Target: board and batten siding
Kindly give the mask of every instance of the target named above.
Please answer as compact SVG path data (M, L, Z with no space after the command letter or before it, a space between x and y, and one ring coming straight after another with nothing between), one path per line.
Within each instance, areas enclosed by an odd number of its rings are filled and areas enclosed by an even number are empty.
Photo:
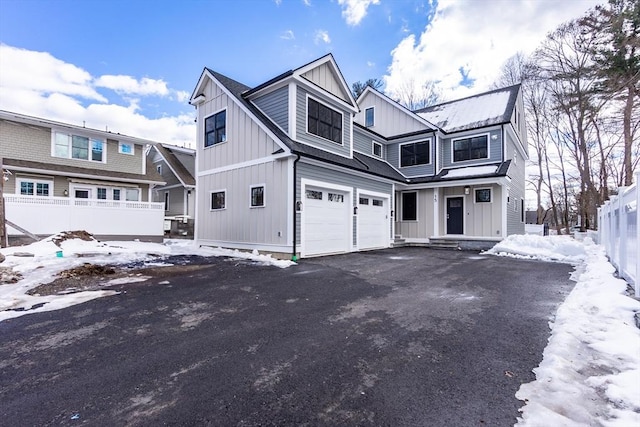
M427 239L433 234L434 224L434 209L433 205L434 201L434 189L422 189L418 190L407 190L396 193L396 216L395 234L401 236L406 239ZM402 193L417 192L417 220L413 221L402 221Z
M287 181L289 162L285 160L279 160L208 175L201 176L198 181L197 239L212 242L240 243L259 246L265 249L270 246L282 247L286 245L290 234L286 215L291 208L287 202L289 185ZM264 185L264 207L250 207L250 187L255 185ZM226 208L221 210L211 210L211 192L226 190L225 202Z
M482 185L471 186L469 195L464 195L464 186L460 186L450 187L442 189L439 206L439 215L443 223L441 231L442 235L446 233L446 197L457 196L464 198L464 235L471 237L498 238L502 236L502 186L495 184L488 184ZM475 189L491 188L491 203L475 203Z
M313 83L346 102L350 104L349 95L344 90L343 85L333 72L333 68L327 63L321 65L306 72L302 76Z
M301 180L306 179L323 182L336 185L352 187L352 195L351 208L357 205L357 189L371 191L389 195L389 203L393 201L392 184L376 180L375 178L371 179L361 176L349 174L349 173L300 161L297 166L296 201L302 201L304 210L304 199L301 193L302 189ZM297 244L301 243L301 213L298 211L296 224L297 236ZM357 232L357 218L353 215L353 229L352 244L356 246ZM391 227L388 234L391 238Z
M200 172L269 156L280 148L258 123L251 118L239 105L228 97L226 93L217 86L213 81L209 80L203 89L206 101L198 107L198 118L197 122L199 134L196 161ZM205 120L208 116L226 109L226 127L227 141L204 148L204 132Z
M361 131L360 129L354 127L353 137L354 151L356 151L377 158L386 159L386 154L387 148L385 144L381 138L373 137L369 136ZM373 141L374 141L382 145L381 157L375 156L373 153Z
M370 127L371 130L386 137L390 137L429 129L430 128L412 115L409 111L391 103L392 102L369 92L359 101L360 110L353 120L365 127L365 112L367 108L374 107L374 126Z
M404 175L408 177L426 176L435 175L435 161L436 151L434 142L436 138L431 133L423 136L417 137L416 136L395 141L387 146L387 159L389 163L400 171ZM430 142L430 164L405 167L400 167L400 145L407 143L420 142L428 139Z
M501 128L495 128L490 130L482 130L464 133L451 137L441 139L442 168L452 168L474 166L491 163L502 162L502 135ZM489 158L483 159L478 159L455 162L452 161L453 152L452 147L452 141L458 139L466 138L483 135L489 134L488 140L489 150Z
M97 139L106 143L106 163L86 160L63 158L52 156L52 127L37 126L6 120L0 120L0 157L24 160L59 165L127 173L142 174L142 168L145 144L135 144L134 155L118 153L118 142L115 134L113 139L109 138L105 139L103 135L93 133L88 129L80 129L64 127L57 128L53 127L53 131L58 130L63 133Z
M350 112L319 97L312 95L310 96L314 99L338 112L342 113L342 123L343 127L342 138L342 144L338 144L332 141L328 140L307 132L307 99L308 91L297 85L296 96L296 134L295 139L306 144L340 155L348 157L351 152L351 129L352 125Z
M506 152L507 158L511 159L511 163L507 174L511 180L509 187L509 196L510 200L507 206L507 235L516 234L524 234L525 230L525 223L522 219L522 206L521 202L525 197L525 162L521 155L516 150L515 143L507 132L506 135Z
M288 100L289 96L288 87L286 86L258 98L253 101L263 112L281 128L286 132L288 132Z

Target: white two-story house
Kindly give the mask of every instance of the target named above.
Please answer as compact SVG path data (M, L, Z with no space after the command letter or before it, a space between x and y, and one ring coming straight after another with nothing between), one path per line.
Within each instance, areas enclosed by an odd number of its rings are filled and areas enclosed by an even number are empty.
M331 53L252 88L205 67L189 102L197 108L196 205L196 239L200 244L259 250L296 258L389 247L395 243L428 245L444 241L463 247L488 247L511 233L524 233L524 167L527 156L521 89L518 85L412 112L370 87L355 101Z

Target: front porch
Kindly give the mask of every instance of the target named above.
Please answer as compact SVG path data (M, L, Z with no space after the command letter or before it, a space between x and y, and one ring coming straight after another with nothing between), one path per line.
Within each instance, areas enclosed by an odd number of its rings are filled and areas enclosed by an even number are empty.
M6 219L36 236L45 237L62 231L85 230L101 240L126 240L139 239L145 241L162 241L163 235L164 203L158 203L106 200L98 199L77 199L66 197L40 197L16 195L5 195L5 203ZM7 232L10 243L21 242L24 234L7 224Z

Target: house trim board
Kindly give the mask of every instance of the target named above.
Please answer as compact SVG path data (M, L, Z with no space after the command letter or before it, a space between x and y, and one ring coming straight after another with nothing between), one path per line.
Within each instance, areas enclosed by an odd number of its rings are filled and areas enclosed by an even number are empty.
M293 248L293 234L294 218L296 214L294 206L295 191L294 190L295 186L294 179L294 160L290 158L287 161L287 193L285 210L287 218L287 224L286 231L287 238L286 242L289 247Z
M197 172L196 175L200 177L233 170L240 169L261 164L289 158L292 156L289 154L280 154L276 155L272 155L265 157L254 159L247 161L233 164L217 168L205 170L201 172Z
M125 178L105 176L100 176L70 172L65 172L64 170L56 171L44 169L24 167L22 166L5 166L5 168L17 171L57 176L73 177L98 180L102 181L121 182L126 182L140 184L158 185L163 183L162 182L149 180L139 179Z
M282 245L267 243L255 243L231 241L202 239L198 239L197 244L199 246L218 246L227 248L238 249L253 250L253 249L266 251L286 253L291 253L292 247L288 245Z

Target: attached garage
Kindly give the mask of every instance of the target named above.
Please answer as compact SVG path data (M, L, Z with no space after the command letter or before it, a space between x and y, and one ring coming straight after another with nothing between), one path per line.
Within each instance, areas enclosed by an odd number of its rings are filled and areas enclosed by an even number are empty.
M347 188L339 187L308 185L303 185L302 230L303 256L313 256L348 252L350 248L351 192Z
M390 233L390 221L389 200L388 196L380 194L370 194L363 192L358 194L357 229L357 244L359 250L381 248L389 247Z

